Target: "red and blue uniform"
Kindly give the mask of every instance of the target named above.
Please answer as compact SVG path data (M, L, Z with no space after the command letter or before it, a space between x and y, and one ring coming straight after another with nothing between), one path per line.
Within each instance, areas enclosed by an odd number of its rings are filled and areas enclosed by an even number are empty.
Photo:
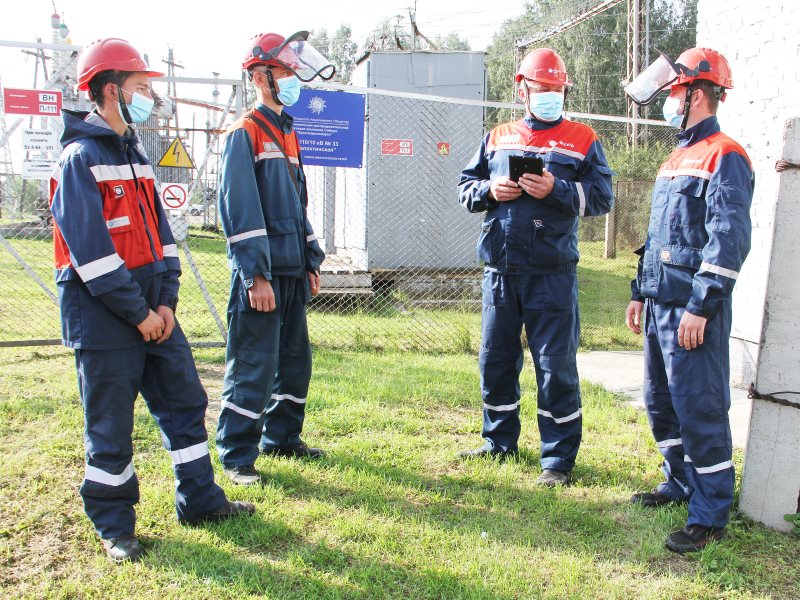
M132 437L135 399L140 392L161 429L163 442L172 457L176 481L176 507L178 518L190 520L202 517L227 503L223 491L214 484L204 420L208 400L198 376L188 343L177 321L170 338L159 344L144 341L136 326L161 304L175 308L178 296L180 265L176 246L159 198L153 170L134 132L119 136L97 113L64 111L63 151L51 180L51 210L54 221L54 255L64 344L75 349L79 386L85 414L86 467L81 493L87 513L103 539L133 534L135 522L134 504L139 501L138 481L133 465Z
M312 358L307 326L306 307L311 298L307 272L317 273L324 256L306 214L307 194L293 118L285 112L279 115L265 106L261 105L231 125L223 143L219 201L222 226L227 237L229 262L232 270L228 314L228 336L220 418L217 431L217 448L225 468L253 465L260 449L265 451L296 446L300 441L312 365ZM259 312L249 305L248 290L258 274L270 281L275 295L276 309L271 312Z
M530 117L498 126L486 135L478 151L460 175L459 200L469 212L485 212L477 247L479 259L485 264L483 284L482 342L479 357L483 403L483 436L495 451L516 451L520 428L519 414L520 400L519 376L524 361L519 337L524 325L536 372L538 388L538 421L541 437L541 467L571 472L580 445L582 421L576 357L579 333L579 322L576 266L579 258L577 234L578 217L604 215L613 207L612 175L599 140L591 127L563 119L548 124ZM555 179L551 194L538 200L524 193L514 201L498 202L489 197L491 179L509 175L508 159L510 155L539 156Z
M652 196L652 206L646 244L637 252L641 255L637 279L632 282L632 300L645 301L645 379L644 400L655 441L665 460L662 469L666 478L657 491L677 500L689 500L688 524L723 528L728 521L734 493L734 472L729 417L729 340L731 325L731 292L750 247L751 226L749 213L754 185L754 173L745 149L721 132L716 117L709 117L678 135L679 144L659 170ZM702 345L688 351L679 345L677 333L683 313L687 312L707 318Z

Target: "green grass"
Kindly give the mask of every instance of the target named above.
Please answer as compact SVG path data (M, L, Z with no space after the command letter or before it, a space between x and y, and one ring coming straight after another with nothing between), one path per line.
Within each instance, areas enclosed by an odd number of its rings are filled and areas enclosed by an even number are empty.
M480 342L480 297L465 301L453 308L422 308L407 299L401 292L397 291L341 310L324 310L313 307L309 310L310 335L314 345L328 349L444 353L476 352ZM640 348L640 340L625 329L623 317L629 296L629 281L635 270L635 256L628 251L611 260L602 259L603 242L581 243L582 259L579 268L579 295L582 327L581 350ZM57 307L11 255L4 248L0 250L0 341L60 338L60 327ZM221 319L225 322L230 275L227 267L224 240L210 237L192 237L190 243L191 252ZM191 342L221 342L222 338L185 256L181 253L183 273L178 317ZM8 239L14 248L50 289L54 291L51 242L47 240Z
M663 549L664 536L686 521L685 506L649 511L627 503L631 493L657 484L659 457L642 414L599 387L584 385L584 439L576 470L576 486L560 490L538 489L532 484L539 471L533 374L528 364L523 377L521 458L501 464L491 461L458 462L453 453L480 442L480 401L476 357L466 354L441 355L317 350L304 438L329 452L319 463L262 458L256 464L267 480L263 487L239 489L221 481L230 498L255 501L259 513L223 523L192 528L178 526L174 518L172 469L157 430L140 401L137 406L134 461L142 484L137 531L150 553L141 564L114 566L106 561L76 492L83 472L82 417L71 354L62 348L0 351L0 486L3 501L0 513L0 596L19 598L415 598L800 598L798 539L768 530L734 514L728 540L693 557L680 558ZM221 349L197 351L198 366L212 401L208 425L212 431L224 364Z

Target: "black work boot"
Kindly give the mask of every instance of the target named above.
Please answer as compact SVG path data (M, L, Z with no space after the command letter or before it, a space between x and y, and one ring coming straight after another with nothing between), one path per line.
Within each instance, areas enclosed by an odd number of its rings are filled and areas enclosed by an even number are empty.
M722 540L726 534L724 527L720 528L708 527L700 525L690 525L672 533L667 539L665 544L668 549L674 552L681 554L698 551L705 547L710 542Z
M252 514L256 512L256 506L250 502L238 501L228 501L223 506L216 510L201 517L194 519L179 519L181 525L193 525L205 522L218 522L240 514Z
M317 459L325 456L324 451L318 448L309 447L306 443L301 440L296 445L290 446L283 446L266 449L261 449L262 454L269 456L274 456L288 458L304 458Z
M515 458L518 454L518 450L513 450L505 451L496 449L488 443L481 447L476 449L461 450L457 454L458 458L462 459L485 458L485 457L497 459L502 461L508 458Z
M571 472L552 469L544 469L536 481L536 485L543 485L547 487L569 486L572 482Z
M138 539L135 535L131 534L118 537L105 539L101 539L110 560L116 563L120 563L128 561L135 562L144 557L145 551L141 546Z
M224 468L224 472L234 484L244 486L254 485L261 481L261 477L260 475L253 465L244 465L227 468Z
M676 499L659 492L657 488L653 490L654 491L637 493L631 496L631 502L634 504L639 504L644 507L652 508L669 504L682 504L687 502L689 500L683 499Z

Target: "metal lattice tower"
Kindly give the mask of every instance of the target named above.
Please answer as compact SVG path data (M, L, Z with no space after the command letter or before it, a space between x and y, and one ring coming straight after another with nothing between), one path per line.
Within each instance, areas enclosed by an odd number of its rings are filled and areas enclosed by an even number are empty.
M649 65L649 12L650 5L649 0L627 0L627 12L628 16L627 33L627 50L626 73L627 81L632 81L640 74L641 70ZM639 124L634 121L630 121L627 130L628 142L631 147L636 147L642 139L646 137L646 129L641 128ZM628 118L637 119L641 116L639 106L626 96Z

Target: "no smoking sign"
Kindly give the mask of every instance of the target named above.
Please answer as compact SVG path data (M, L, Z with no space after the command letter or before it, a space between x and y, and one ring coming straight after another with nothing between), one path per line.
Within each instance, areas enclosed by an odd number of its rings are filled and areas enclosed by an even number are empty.
M174 183L162 183L161 199L162 204L166 210L184 210L188 207L187 203L188 197L188 186L184 184Z

